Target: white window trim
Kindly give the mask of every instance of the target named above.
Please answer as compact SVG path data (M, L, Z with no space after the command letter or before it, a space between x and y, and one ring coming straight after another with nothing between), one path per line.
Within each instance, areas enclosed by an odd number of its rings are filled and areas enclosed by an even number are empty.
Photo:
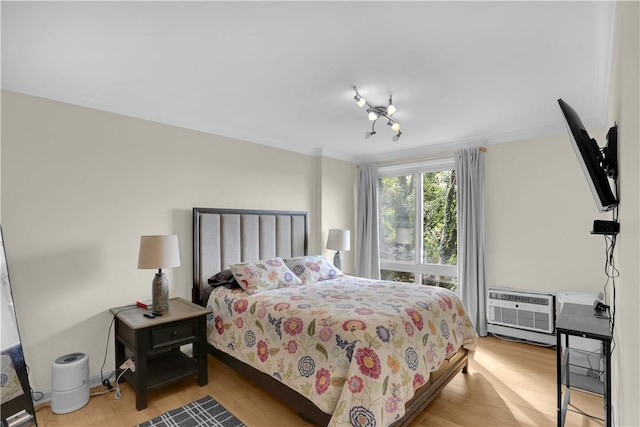
M455 161L454 156L432 160L429 160L411 163L407 163L395 165L379 166L378 171L379 177L399 176L412 174L415 173L425 173L436 172L455 169Z
M441 275L453 277L457 277L457 265L426 264L419 264L410 262L390 261L386 261L380 260L380 266L382 270L407 272L417 274L426 274Z

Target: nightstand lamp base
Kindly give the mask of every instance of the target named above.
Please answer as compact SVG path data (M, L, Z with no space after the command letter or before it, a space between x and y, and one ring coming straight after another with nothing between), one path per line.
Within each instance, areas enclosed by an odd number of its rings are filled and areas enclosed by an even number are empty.
M168 280L164 272L156 273L152 283L152 310L155 312L164 312L168 311L169 307L168 301L169 297L168 284Z

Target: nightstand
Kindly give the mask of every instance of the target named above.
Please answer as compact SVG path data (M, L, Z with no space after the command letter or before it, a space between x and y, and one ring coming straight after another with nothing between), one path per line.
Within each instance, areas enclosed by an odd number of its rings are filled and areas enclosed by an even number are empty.
M206 317L210 310L180 298L171 298L169 302L169 310L159 317L151 319L142 315L149 310L131 305L109 309L115 318L115 363L117 376L121 373L120 365L131 357L135 363L135 372L128 371L123 374L123 378L132 386L136 394L136 408L140 410L146 408L148 391L165 386L196 374L199 386L208 384L206 341ZM192 357L181 351L180 346L192 344Z

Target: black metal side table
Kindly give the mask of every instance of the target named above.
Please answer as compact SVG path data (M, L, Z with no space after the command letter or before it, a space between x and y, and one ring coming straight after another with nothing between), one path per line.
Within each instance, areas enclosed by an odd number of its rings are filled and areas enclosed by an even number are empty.
M611 382L611 355L612 333L609 319L602 314L596 313L592 307L584 305L565 303L562 307L556 323L557 353L557 421L558 427L564 426L566 415L570 401L572 390L583 390L602 395L604 408L603 420L606 427L612 427ZM603 368L596 377L585 375L578 375L571 373L572 352L580 351L569 347L569 336L577 336L601 341L602 347ZM563 334L565 341L563 350L562 341ZM563 393L563 384L565 388Z

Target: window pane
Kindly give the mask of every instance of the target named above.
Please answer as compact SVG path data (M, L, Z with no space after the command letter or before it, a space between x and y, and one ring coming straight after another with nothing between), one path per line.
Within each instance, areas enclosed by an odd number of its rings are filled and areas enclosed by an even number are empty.
M396 177L384 177L379 179L380 227L380 238L381 242L380 255L381 260L394 260L415 262L415 174Z
M415 283L415 277L413 273L387 270L381 270L381 279L384 280L395 281L409 283Z
M450 170L423 174L423 219L424 223L423 254L423 263L434 264L457 265L457 211L455 170Z
M457 292L457 277L454 277L441 275L423 274L422 277L422 283L426 285L437 286L446 288L454 292Z

